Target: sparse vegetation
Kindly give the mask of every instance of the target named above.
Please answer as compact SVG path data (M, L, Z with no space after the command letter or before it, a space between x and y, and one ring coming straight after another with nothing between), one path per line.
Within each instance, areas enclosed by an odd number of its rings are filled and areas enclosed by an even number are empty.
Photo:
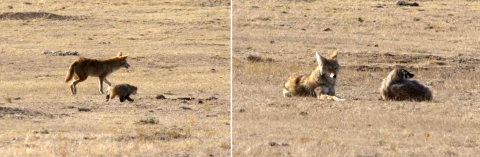
M260 1L247 0L233 3L233 74L233 150L232 154L236 157L251 156L477 156L480 152L478 146L480 137L476 128L480 127L479 118L475 118L480 98L478 78L480 74L477 69L480 64L478 53L478 32L474 28L480 27L480 23L470 23L471 19L477 18L478 7L467 1L421 1L419 7L397 6L395 1L336 1L332 0L314 1L294 1L290 0ZM316 65L314 55L317 50L322 56L331 53L333 49L339 49L340 72L336 86L336 94L345 97L346 102L321 101L314 98L297 97L287 99L282 97L282 88L288 76L293 72L310 73ZM393 67L401 66L415 73L413 79L428 83L433 92L433 102L409 102L379 101L380 95L379 90L382 80ZM250 62L247 57L252 54L271 57L275 62ZM268 21L259 20L258 17L269 17ZM283 142L290 146L282 146Z
M160 122L154 117L149 117L151 118L146 118L140 119L138 123L143 124L157 124Z
M5 102L10 103L12 103L12 99L9 97L5 97L4 100L5 98Z
M231 152L216 143L230 141L230 126L223 124L229 119L230 71L230 21L228 0L212 0L208 2L204 0L185 1L180 0L162 1L149 0L113 1L76 0L34 1L27 2L7 0L1 2L0 23L1 27L0 36L0 81L0 96L5 99L0 104L0 119L2 120L0 130L0 148L1 156L210 156L229 156ZM72 96L67 83L63 82L69 65L80 56L90 58L109 58L120 52L129 56L127 60L131 66L128 70L120 69L107 78L114 85L124 83L134 84L139 90L132 103L118 103L118 96L116 102L105 103L105 95L98 94L98 79L89 78L82 83L76 96ZM186 105L191 106L192 110L179 109L180 100L169 99L193 94L197 97L205 98L214 93L220 93L214 105L209 106L210 112L221 113L216 117L205 117L206 111L195 101L189 101ZM51 51L76 51L79 56L72 55L58 56L50 55ZM221 133L214 136L203 130L214 130ZM156 95L165 93L165 99L156 99ZM187 120L195 118L195 123L187 125ZM49 133L43 132L41 128L47 128ZM7 97L14 103L7 103ZM139 124L142 117L145 123ZM197 94L198 89L205 92ZM213 74L209 69L216 69ZM91 112L83 112L88 108ZM47 55L43 54L48 49Z
M88 17L82 17L68 16L58 15L53 13L43 12L8 12L0 14L0 20L29 20L42 18L40 19L60 20L79 20L87 18Z
M257 62L262 61L262 58L259 56L253 55L249 55L247 58L248 61L253 62Z
M172 130L170 130L166 132L167 138L174 139L180 138L181 137L185 135L181 135L178 131ZM157 131L157 134L161 134L163 133L158 133Z
M80 107L79 106L78 111L85 112L90 112L91 110L91 108L87 107Z
M268 58L264 59L262 57L254 55L249 55L247 58L248 61L253 62L273 62L273 59L272 58Z

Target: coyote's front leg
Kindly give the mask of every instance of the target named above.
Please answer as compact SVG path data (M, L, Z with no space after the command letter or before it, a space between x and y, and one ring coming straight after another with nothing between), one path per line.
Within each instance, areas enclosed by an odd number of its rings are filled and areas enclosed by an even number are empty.
M104 81L108 86L106 90L107 94L108 92L111 87L111 83L105 78L104 77Z
M335 96L323 94L321 94L317 96L318 99L327 100L344 101L347 100L336 96Z
M99 92L102 94L104 94L103 89L103 82L105 82L108 86L107 90L106 91L108 94L108 90L111 86L111 83L105 78L107 77L104 77L100 76L99 79Z
M315 91L317 95L317 99L326 100L344 101L347 100L336 96L335 95L335 89L333 88L329 89L328 87L317 87L315 90Z

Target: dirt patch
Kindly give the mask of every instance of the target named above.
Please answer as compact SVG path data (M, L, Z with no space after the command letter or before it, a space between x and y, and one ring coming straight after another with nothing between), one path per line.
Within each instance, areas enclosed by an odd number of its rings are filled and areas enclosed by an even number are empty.
M402 0L398 1L397 1L396 5L401 6L413 6L417 7L420 5L416 2L411 2L413 3L406 2Z
M366 63L363 65L346 65L342 67L349 69L354 69L357 71L389 71L395 68L402 68L417 69L426 70L439 69L470 70L474 70L480 59L472 56L468 56L460 54L456 56L452 57L444 57L436 55L423 55L401 54L379 53L347 53L342 54L349 58L354 58L357 63Z
M345 69L352 69L358 71L380 72L383 71L390 71L396 68L406 68L415 71L421 70L425 71L446 70L450 70L463 71L468 72L475 71L476 67L474 66L466 66L446 67L421 67L409 66L395 65L384 67L377 66L363 65L353 65L351 66L346 66L342 68Z
M367 59L366 61L369 63L390 63L388 64L395 63L416 63L424 61L432 60L441 61L445 61L448 59L443 57L434 55L421 55L401 54L381 53L352 53L346 52L341 55L343 55L348 57L352 57L356 59Z
M26 109L15 108L5 107L0 107L0 118L11 118L22 119L38 117L54 118L57 116L50 114L37 111L30 111Z
M45 12L5 12L7 13L0 14L0 19L3 20L23 20L40 19L59 20L78 20L87 19L87 17L77 16L71 16L61 15Z
M208 7L223 6L228 6L230 5L230 1L224 0L209 0L205 2L203 2L199 5L203 7Z
M161 132L156 132L151 135L139 134L141 135L126 135L115 138L115 140L120 141L140 140L143 141L147 140L150 141L155 140L164 141L168 141L178 139L185 139L189 137L189 135L184 133L182 133L176 130L169 130L171 131Z
M271 58L269 58L263 59L262 57L254 55L249 55L247 58L248 61L251 62L272 62L275 61Z
M76 51L68 51L64 52L60 51L44 51L41 53L46 54L52 54L54 56L61 56L74 55L76 56L80 54Z

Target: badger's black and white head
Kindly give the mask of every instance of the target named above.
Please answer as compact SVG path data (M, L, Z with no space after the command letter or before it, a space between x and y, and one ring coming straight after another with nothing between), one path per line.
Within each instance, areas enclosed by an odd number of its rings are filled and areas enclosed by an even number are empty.
M401 69L401 73L402 73L404 79L409 79L414 77L414 74L413 74L408 71L404 69Z

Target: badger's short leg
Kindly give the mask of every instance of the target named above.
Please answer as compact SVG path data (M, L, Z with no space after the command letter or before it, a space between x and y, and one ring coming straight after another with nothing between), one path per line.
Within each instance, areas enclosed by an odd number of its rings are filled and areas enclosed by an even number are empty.
M126 100L127 100L131 102L135 101L128 96L131 94L128 94L125 96Z

